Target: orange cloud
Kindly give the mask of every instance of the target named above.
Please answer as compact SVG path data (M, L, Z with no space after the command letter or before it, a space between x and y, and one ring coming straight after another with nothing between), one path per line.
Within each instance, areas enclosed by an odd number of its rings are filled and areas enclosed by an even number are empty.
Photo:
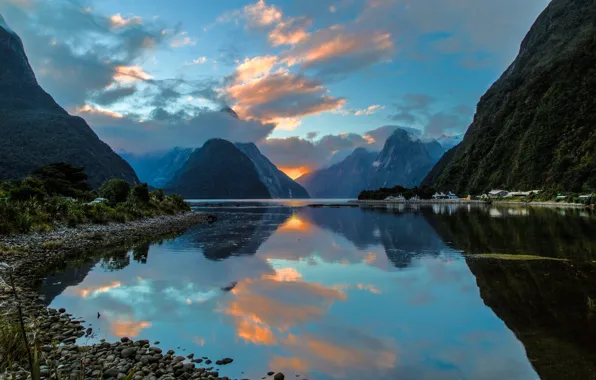
M128 18L129 19L122 17L121 13L117 13L117 14L110 16L109 20L112 28L122 28L131 25L138 25L142 23L142 18L137 16Z
M388 347L380 346L373 349L360 346L356 340L353 344L344 344L326 340L312 335L300 336L290 334L282 342L286 347L292 350L294 355L292 360L283 360L284 358L276 357L271 361L280 365L272 368L291 369L303 372L308 371L319 371L344 376L349 371L354 369L361 370L387 370L395 367L397 360L397 353Z
M354 113L354 115L359 116L366 115L370 115L375 113L379 110L383 109L385 107L378 105L373 105L361 110L356 110Z
M116 320L110 323L110 328L112 335L117 336L135 337L139 335L142 330L151 326L151 323L146 321L119 320Z
M126 66L122 65L116 67L113 79L120 83L129 83L139 81L152 79L152 76L145 72L143 70L140 66Z
M325 64L338 60L349 60L348 70L355 70L391 58L395 51L395 47L392 41L390 33L380 32L347 33L345 26L336 25L327 29L316 32L304 43L297 46L286 55L282 62L289 66L300 65L304 68L318 66L325 69ZM337 65L326 66L327 70L336 69Z
M376 261L377 257L376 253L372 252L368 252L366 257L363 260L363 262L370 265Z
M119 118L117 119L123 118L123 115L117 112L109 110L96 107L86 104L86 105L77 108L72 112L76 115L84 116L91 114L91 115L104 116L112 118Z
M288 358L290 357L273 356L270 362L269 367L271 368L291 370L298 373L304 373L310 370L310 364L307 359L294 357Z
M240 319L236 325L237 336L242 339L248 342L259 345L272 345L277 343L277 339L274 333L268 328L264 326L254 323L246 319Z
M285 21L279 22L275 28L268 34L269 41L273 46L288 45L295 45L303 42L309 37L309 33L305 29L310 26L310 21L305 19L301 20L289 18Z
M345 103L345 99L332 97L327 94L327 90L317 81L301 75L297 75L279 70L273 73L245 82L235 82L226 88L226 92L231 100L235 102L234 110L243 118L258 119L266 123L282 119L297 118L333 110L342 107ZM263 64L250 73L262 72L269 67Z
M312 228L312 226L309 222L302 219L295 214L294 214L281 225L278 228L279 231L289 231L293 230L298 231L304 231L308 230Z
M278 56L257 56L250 59L246 58L236 69L235 80L239 83L245 83L257 78L262 77L270 73L275 65L277 64Z
M264 0L259 0L257 3L245 6L244 9L244 15L247 19L249 21L249 25L253 26L263 27L271 25L282 20L282 12L273 5L269 6L265 4Z
M300 277L299 273L289 268L279 270L275 275L265 275L260 279L247 279L240 281L231 292L235 297L221 311L226 314L233 317L237 336L248 342L259 344L275 344L278 340L274 332L287 332L291 327L320 319L324 316L329 305L334 302L347 299L345 294L340 290L325 287L319 284L315 284L299 281ZM274 297L275 292L279 294L299 293L302 299L307 299L311 302L302 305L288 302L282 297Z
M81 288L74 288L73 291L74 293L82 298L86 298L90 295L95 295L107 292L112 289L120 287L121 283L117 281L114 281L108 285L99 286L95 287Z
M275 269L275 274L271 275L272 274L263 274L262 279L268 280L267 279L276 281L281 282L293 282L302 279L302 275L294 268L289 267L287 268L283 268Z

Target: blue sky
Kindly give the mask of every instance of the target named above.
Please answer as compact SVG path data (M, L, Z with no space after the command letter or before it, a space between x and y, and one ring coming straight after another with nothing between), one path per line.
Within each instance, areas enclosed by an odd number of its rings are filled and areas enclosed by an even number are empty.
M363 146L379 150L391 128L378 129L386 125L416 127L431 137L463 133L471 122L477 101L514 58L523 37L548 0L489 0L303 0L299 1L113 0L92 1L56 0L1 0L0 13L21 37L40 84L69 112L84 117L101 138L118 151L141 153L181 146L200 147L208 138L219 137L235 141L254 141L277 166L310 170L325 165L336 152ZM239 113L241 121L216 111L229 105Z

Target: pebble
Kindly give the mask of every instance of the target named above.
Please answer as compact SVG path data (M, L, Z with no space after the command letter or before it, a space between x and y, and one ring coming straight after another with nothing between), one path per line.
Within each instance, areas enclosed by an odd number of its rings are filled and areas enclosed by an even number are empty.
M77 337L93 334L93 329L82 325L86 322L73 316L63 308L57 310L46 308L33 286L40 280L54 263L60 264L66 262L71 255L78 255L80 251L102 248L108 244L117 244L123 241L132 241L171 232L180 232L193 225L207 220L204 214L191 213L180 216L167 216L121 224L116 224L85 226L75 229L59 228L48 233L38 233L22 236L0 237L0 244L10 247L21 247L23 254L11 256L6 260L13 268L21 305L25 313L25 322L29 323L29 316L35 316L40 329L39 340L42 348L40 352L43 358L53 357L55 368L60 370L62 380L77 380L82 378L105 379L111 378L122 380L135 369L133 380L168 380L179 378L185 380L193 380L201 378L219 378L219 372L210 367L206 368L196 368L194 363L202 363L204 359L194 359L193 353L187 356L193 361L185 363L186 358L182 356L173 357L175 352L170 349L164 357L161 348L155 346L161 342L155 341L152 348L149 340L132 341L129 337L122 337L118 342L110 343L103 339L93 346L76 346ZM0 303L3 309L9 310L15 307L12 297L3 295L0 288ZM42 243L51 240L59 240L63 243L60 249L49 250L42 247ZM40 366L41 379L49 379L52 374L49 366ZM14 380L27 380L28 373L19 369L14 375ZM231 362L232 358L224 358L221 362ZM208 359L205 364L212 363Z

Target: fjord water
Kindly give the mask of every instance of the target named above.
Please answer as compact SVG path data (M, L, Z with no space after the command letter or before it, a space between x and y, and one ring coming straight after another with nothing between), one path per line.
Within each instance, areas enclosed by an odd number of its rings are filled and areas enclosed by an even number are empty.
M482 379L593 378L595 372L596 302L596 222L594 215L582 210L564 209L448 206L384 209L303 207L307 202L234 202L212 205L207 210L219 216L215 224L196 226L179 237L90 255L47 277L41 289L51 307L64 307L94 329L94 336L80 341L115 340L123 336L161 342L159 347L176 349L178 355L208 356L212 361L230 356L235 362L218 368L229 377L260 379L270 370L283 372L287 378L310 379ZM205 210L204 205L194 204L195 209Z

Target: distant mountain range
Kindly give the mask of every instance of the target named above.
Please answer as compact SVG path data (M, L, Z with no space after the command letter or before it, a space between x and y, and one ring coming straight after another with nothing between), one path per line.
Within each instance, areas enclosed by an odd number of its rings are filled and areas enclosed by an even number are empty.
M552 0L536 21L523 41L517 58L479 101L475 118L461 143L447 153L426 177L423 183L464 194L484 192L492 188L537 189L582 192L596 190L596 6L592 0Z
M311 196L325 198L354 198L363 190L400 185L406 187L416 187L441 157L445 150L437 140L421 138L417 130L406 128L397 128L386 141L381 152L372 152L362 148L358 148L344 160L334 165L306 174L295 180L305 187Z
M138 171L140 179L155 187L165 188L189 198L205 199L274 198L309 198L307 191L281 171L263 155L253 143L234 143L221 139L208 140L200 149L184 148L176 148L167 152L138 155L122 153L123 157Z
M330 167L308 173L298 178L296 181L307 189L308 193L313 197L318 198L349 198L353 197L368 186L368 179L372 166L378 155L378 152L372 152L362 148L358 148L342 161Z
M92 186L97 187L107 180L113 178L121 178L133 184L139 181L132 168L106 144L102 142L82 118L70 115L55 102L53 98L40 87L26 56L21 39L7 25L0 14L0 176L0 180L24 177L37 167L57 162L65 162L84 167Z

